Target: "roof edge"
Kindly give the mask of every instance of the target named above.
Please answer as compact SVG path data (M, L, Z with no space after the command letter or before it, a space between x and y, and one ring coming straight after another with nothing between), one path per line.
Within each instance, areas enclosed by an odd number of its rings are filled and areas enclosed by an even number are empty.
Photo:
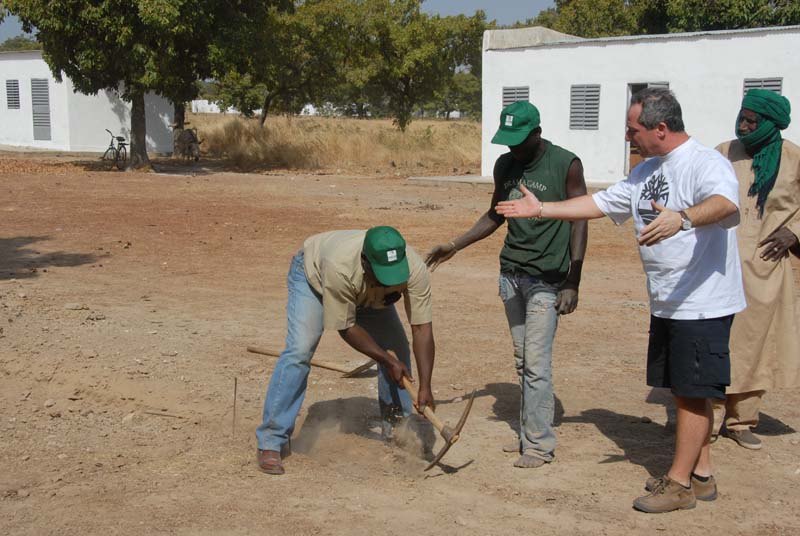
M593 38L584 38L563 34L567 39L541 40L525 42L526 34L521 32L516 35L507 34L500 38L490 35L499 32L516 32L542 27L496 30L487 30L484 35L484 51L491 50L504 50L569 45L576 46L589 45L597 43L636 41L682 39L709 36L734 35L764 33L777 33L800 32L800 25L768 27L724 30L712 30L706 31L635 35ZM560 33L550 30L556 34Z

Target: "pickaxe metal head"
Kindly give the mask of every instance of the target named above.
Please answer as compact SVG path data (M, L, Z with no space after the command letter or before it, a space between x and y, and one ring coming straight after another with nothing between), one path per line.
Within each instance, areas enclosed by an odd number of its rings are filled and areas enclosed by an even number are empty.
M439 430L441 435L445 442L444 446L424 470L424 471L428 471L438 463L451 447L459 438L464 425L471 410L476 392L474 389L470 396L466 406L456 427L452 428L447 425L444 426Z

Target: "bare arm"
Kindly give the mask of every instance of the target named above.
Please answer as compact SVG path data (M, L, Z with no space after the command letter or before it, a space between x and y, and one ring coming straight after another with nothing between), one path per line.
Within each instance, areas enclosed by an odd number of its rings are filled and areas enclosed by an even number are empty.
M487 237L493 233L504 223L505 219L494 211L494 207L499 200L501 189L502 173L498 170L499 164L496 164L494 172L494 189L489 209L478 219L468 231L447 243L437 245L426 254L425 262L432 272L442 263L453 257L458 251L467 247L473 243Z
M558 202L549 202L543 203L523 185L519 185L524 197L513 201L500 201L495 208L497 213L507 218L534 217L539 217L562 220L574 221L600 218L604 216L594 201L593 197L589 195L583 195Z
M557 297L556 306L559 314L570 314L576 309L578 301L578 290L581 278L582 269L588 238L588 223L584 220L572 222L570 238L570 266L568 276ZM571 163L566 180L566 186L567 200L587 195L581 160L576 159Z
M693 228L717 223L738 212L737 206L722 195L713 195L694 206L683 210L692 223ZM639 239L639 245L652 246L678 233L681 228L681 214L677 212L651 201L652 207L660 213L653 221L642 229Z
M435 345L432 326L431 322L423 324L415 325L411 325L412 339L412 345L416 363L419 381L418 394L418 411L427 405L434 409L434 401L431 389L431 380L435 357Z
M392 378L398 385L402 387L401 379L403 375L412 378L411 372L408 369L401 361L391 355L378 345L377 343L365 329L357 324L339 331L340 335L345 342L360 353L366 355L387 368Z

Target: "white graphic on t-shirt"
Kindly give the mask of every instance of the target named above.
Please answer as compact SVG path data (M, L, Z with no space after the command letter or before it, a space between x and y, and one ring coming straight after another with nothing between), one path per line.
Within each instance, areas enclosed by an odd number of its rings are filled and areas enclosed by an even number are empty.
M660 172L651 176L646 182L643 187L637 208L640 216L645 224L651 223L658 215L658 211L654 210L650 202L652 200L661 205L666 206L669 196L669 184L665 176Z

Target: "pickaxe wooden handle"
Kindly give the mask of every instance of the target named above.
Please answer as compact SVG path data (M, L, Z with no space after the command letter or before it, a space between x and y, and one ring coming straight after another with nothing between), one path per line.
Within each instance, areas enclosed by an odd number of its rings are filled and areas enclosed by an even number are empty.
M372 367L376 361L370 360L359 366L353 369L347 368L339 364L315 359L312 359L311 364L313 366L343 373L343 377L352 377ZM248 346L247 351L254 353L276 357L280 357L280 352L270 349L253 346Z

